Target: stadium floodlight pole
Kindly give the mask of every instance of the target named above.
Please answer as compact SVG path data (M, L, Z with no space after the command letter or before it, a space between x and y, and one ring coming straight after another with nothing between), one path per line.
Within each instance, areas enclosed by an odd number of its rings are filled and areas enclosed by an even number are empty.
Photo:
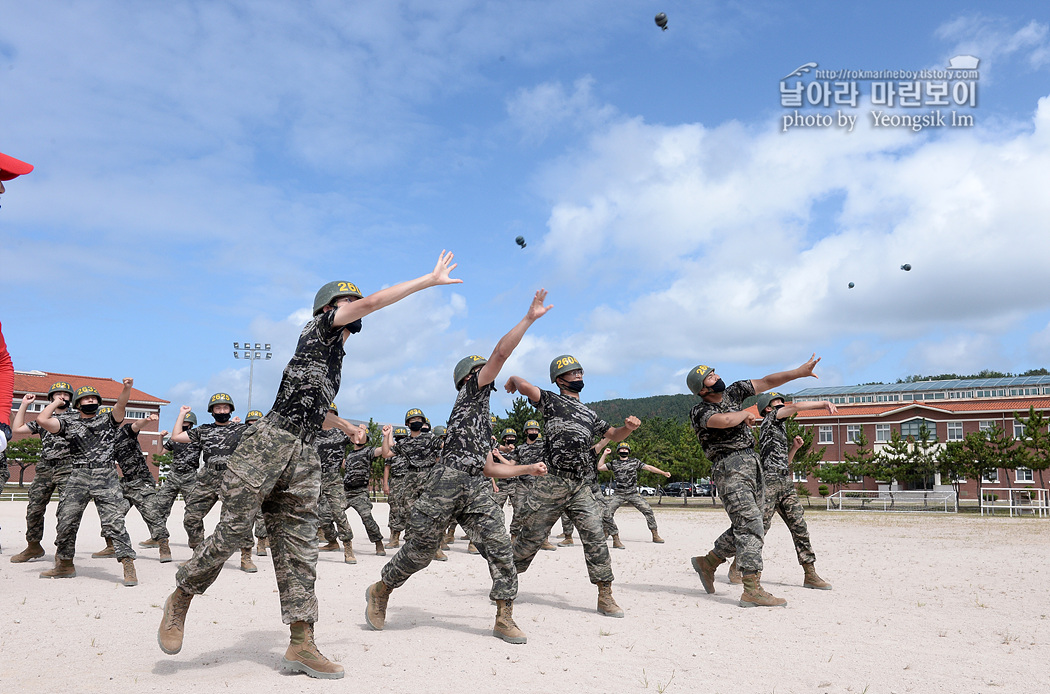
M254 361L262 359L268 360L272 359L271 346L269 343L264 344L254 343L254 349L251 343L245 342L241 348L238 342L233 342L235 359L246 359L250 361L249 391L248 398L248 411L250 412L252 408L252 392L254 369Z

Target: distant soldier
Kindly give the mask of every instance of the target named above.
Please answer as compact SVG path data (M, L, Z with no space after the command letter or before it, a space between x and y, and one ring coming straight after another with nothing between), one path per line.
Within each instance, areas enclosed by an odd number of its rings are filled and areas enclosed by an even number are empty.
M401 479L400 502L400 513L406 522L410 517L413 506L422 493L424 483L436 462L441 449L441 440L429 433L423 431L426 421L425 415L418 407L407 410L405 417L405 425L408 429L408 436L402 436L395 444L388 435L384 435L381 452L384 457L392 453L392 459L402 459L406 462L407 471ZM448 561L439 544L434 559L440 561Z
M515 452L517 456L517 464L524 466L533 465L540 462L545 462L545 446L540 437L540 426L537 420L527 420L524 427L525 442L515 447ZM510 495L513 514L510 526L510 532L512 539L520 533L522 518L524 511L524 502L532 486L533 476L529 475L523 475L515 478L515 491ZM549 541L545 543L550 546Z
M52 498L58 498L72 470L72 453L70 441L47 430L36 421L25 423L25 417L28 406L37 399L35 394L29 393L23 397L13 422L13 433L27 435L32 434L39 435L41 442L40 458L35 467L35 476L29 487L26 514L26 549L10 558L12 563L23 563L45 555L41 545L44 529L44 520L47 506ZM70 383L61 381L52 384L48 394L48 403L56 403L52 417L59 419L66 417L76 418L77 414L69 412L69 405L74 393Z
M192 442L180 443L166 437L163 442L163 447L172 453L172 462L157 492L152 498L151 502L155 515L161 524L157 529L157 535L138 544L143 548L159 547L161 556L170 556L169 534L166 524L177 496L181 493L185 501L190 497L197 483L197 471L200 464L201 451L198 444ZM197 417L192 411L180 412L175 424L175 431L188 432L197 425ZM192 536L190 520L184 512L184 528L188 537Z
M624 617L624 612L615 601L612 592L613 572L602 526L603 513L593 493L588 479L595 467L591 449L595 438L603 436L613 441L621 441L641 424L636 417L628 416L623 427L613 428L580 402L579 395L584 386L582 365L570 354L554 358L550 366L550 381L559 387L557 393L540 389L519 376L512 376L504 386L508 393L520 392L542 413L548 454L548 476L535 480L526 500L521 532L514 541L515 563L520 574L525 572L562 512L567 512L580 533L589 578L598 588L597 613L612 617Z
M400 546L400 538L407 525L407 502L406 498L407 490L406 478L410 473L410 467L408 459L403 455L392 454L385 462L382 483L384 493L387 497L389 509L388 514L388 525L390 533L390 538L385 548L396 548ZM407 427L400 426L391 428L390 433L394 440L387 446L391 451L396 447L396 443L408 438L409 432ZM388 436L384 432L384 441Z
M353 450L347 453L344 463L344 472L343 483L347 508L353 508L360 518L365 528L369 541L375 545L375 553L379 556L386 556L381 529L371 514L372 504L369 494L369 486L372 470L372 461L380 455L380 449L366 443L355 443Z
M644 464L641 460L630 456L630 445L622 441L617 447L618 459L603 463L598 466L598 471L611 471L614 475L615 490L606 507L606 519L610 527L614 548L624 549L619 537L619 532L614 520L614 515L621 505L626 503L633 506L642 513L645 518L654 543L663 543L664 541L659 535L655 516L650 506L638 491L638 471L643 470L669 478L671 474L651 465Z
M338 534L334 539L335 550L339 549L339 539L343 542L344 562L348 564L357 564L352 545L353 533L345 514L346 503L340 467L342 466L347 446L355 442L340 428L333 426L318 433L315 443L321 463L321 482L319 503L328 510L320 514L321 527L326 528L334 522ZM335 403L330 403L329 410L333 416L338 417L338 410ZM367 431L362 429L357 441L363 443L367 438ZM328 546L320 547L319 551L331 551L332 542Z
M786 600L771 595L761 587L764 496L763 477L751 427L755 424L755 416L743 407L743 400L801 377L815 377L813 370L819 361L814 355L808 362L793 370L772 374L760 379L738 381L727 387L712 366L701 365L693 368L687 376L687 387L702 400L690 411L690 420L705 454L712 463L712 481L717 487L732 525L715 542L714 547L707 555L693 557L691 563L707 593L715 593L714 572L727 557L736 556L743 574L744 591L738 603L743 607L765 606L770 607L786 605Z

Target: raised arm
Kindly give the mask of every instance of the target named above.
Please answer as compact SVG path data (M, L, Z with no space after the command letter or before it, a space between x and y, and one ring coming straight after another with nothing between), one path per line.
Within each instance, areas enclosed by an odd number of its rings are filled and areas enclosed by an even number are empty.
M384 425L382 428L382 441L380 453L381 457L388 459L393 457L393 450L394 444L392 436L393 427L390 425Z
M155 414L151 414L147 417L136 421L132 423L132 429L135 434L140 433L145 427L147 423L158 421L159 417Z
M551 309L552 305L544 306L544 301L547 295L546 290L540 289L535 294L525 316L505 335L500 339L486 363L478 374L478 386L485 386L494 382L503 366L514 350L529 327L538 319L544 315Z
M31 434L32 430L25 424L25 416L29 404L35 401L36 395L32 393L27 393L22 399L18 409L15 414L11 425L13 434Z
M611 452L611 448L605 448L600 457L598 462L597 469L603 472L610 471L605 464L607 457ZM604 442L607 439L603 439Z
M764 392L778 387L783 384L796 379L804 377L809 377L820 378L813 373L814 368L820 360L814 353L809 360L797 368L787 371L771 374L759 379L752 379L752 384L756 393Z
M191 441L188 432L183 430L185 416L191 411L191 407L185 405L180 407L179 415L177 417L170 438L171 441L177 443L190 443Z
M788 456L788 463L790 464L794 462L794 457L799 449L804 445L804 439L800 436L795 436L789 449Z
M517 376L511 376L505 384L505 391L512 394L516 392L526 397L531 403L535 404L539 403L541 390L522 378Z
M610 429L604 434L611 442L619 442L624 440L635 430L640 426L640 420L633 415L626 418L624 426Z
M662 475L666 478L670 478L670 473L662 470L654 466L643 464L642 469L652 473Z
M61 424L58 419L54 418L53 414L58 404L57 398L50 402L38 416L36 420L37 424L52 434L58 434L61 430Z
M756 416L747 410L741 410L741 411L717 414L710 417L707 421L706 425L708 428L723 429L731 428L745 422L749 426L753 426L756 421Z
M831 414L837 414L837 407L832 403L828 401L803 401L805 402L787 403L777 411L777 419L784 419L789 418L799 411L823 409L826 407Z
M488 477L500 479L519 476L525 474L536 476L541 476L546 474L547 470L546 465L542 462L524 466L501 463L495 461L492 455L487 456L485 465L483 469L483 474Z
M123 385L123 389L118 397L111 414L112 419L118 424L122 423L125 417L127 403L130 398L133 382L133 378L127 377L122 380Z
M340 417L329 410L326 415L322 428L327 429L335 428L340 430L350 438L353 443L362 444L367 441L367 428L358 426Z
M416 279L407 281L375 292L359 300L346 303L339 306L333 321L334 326L344 326L373 312L397 302L414 293L433 286L462 283L461 279L452 278L448 275L458 264L452 263L453 253L443 250L433 271Z

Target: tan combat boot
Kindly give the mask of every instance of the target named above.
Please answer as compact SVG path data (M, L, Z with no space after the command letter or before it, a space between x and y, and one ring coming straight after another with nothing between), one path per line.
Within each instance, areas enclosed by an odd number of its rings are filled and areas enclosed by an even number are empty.
M151 537L148 540L139 542L138 545L141 548L155 548L159 546L159 540Z
M392 590L382 580L369 586L366 590L366 621L373 630L382 630L384 627L388 600Z
M551 551L556 551L557 548L546 539L545 539L539 548L540 550Z
M349 564L356 564L357 562L351 543L352 542L346 541L344 544L344 563Z
M817 573L815 569L815 563L803 564L804 574L804 580L803 587L812 589L827 590L832 590L832 585L823 580Z
M524 644L528 641L525 633L517 626L513 618L512 612L513 600L496 600L497 610L496 619L493 631L493 635L509 643L516 644Z
M304 673L311 677L325 679L339 679L344 677L344 669L340 664L332 662L319 652L314 641L313 624L300 621L290 624L291 635L290 642L282 661L282 669L286 671Z
M13 563L23 563L44 556L45 552L39 542L30 542L25 550L11 557L10 561Z
M120 559L123 566L123 585L129 587L138 585L138 581L134 561L131 557L125 557Z
M661 544L665 542L662 537L661 538L656 529L651 530L652 535L652 539L653 543Z
M469 541L467 550L469 554L480 554L480 552L472 541Z
M435 553L434 558L435 561L448 561L448 557L442 550L439 546Z
M557 544L560 546L574 546L573 536L572 538L572 532L568 532L561 535L564 539Z
M611 586L611 582L598 582L598 595L597 612L605 616L624 618L624 612L615 601L612 594Z
M342 549L339 544L338 540L333 540L323 545L318 548L318 551L323 552L338 551Z
M743 584L743 577L740 571L735 557L729 569L728 577L730 584L739 585Z
M163 539L158 541L159 553L159 563L168 563L172 561L172 557L168 539Z
M446 533L443 539L443 543L446 545L452 545L455 541L455 536L453 530L449 529ZM449 547L443 547L443 549L447 549Z
M268 555L267 552L269 546L267 537L258 538L256 550L257 556L262 556L264 557Z
M709 594L715 593L714 580L714 573L718 566L726 561L712 551L702 557L698 556L692 557L691 564L694 569L700 576L701 581L705 590Z
M256 573L258 570L252 559L252 552L251 548L242 548L241 553L241 558L240 569L247 573Z
M115 551L112 539L110 538L106 538L106 547L102 550L95 552L90 556L93 558L101 558L115 556Z
M614 534L612 537L613 543L612 547L618 549L625 549L625 547L621 542L618 534Z
M170 655L179 654L183 643L185 620L189 605L193 595L184 591L179 587L168 597L164 606L162 621L158 630L158 643L162 651Z
M40 572L40 578L72 578L76 577L76 572L72 559L60 559L56 556L54 568Z
M383 541L378 539L375 543L376 551L376 556L386 556L386 553Z
M786 606L787 601L783 599L775 597L764 590L760 583L760 573L742 575L743 579L744 591L739 601L740 607L753 607L757 606L772 607L781 607Z
M401 531L391 531L391 536L389 542L386 544L386 548L396 548L400 546L400 539Z

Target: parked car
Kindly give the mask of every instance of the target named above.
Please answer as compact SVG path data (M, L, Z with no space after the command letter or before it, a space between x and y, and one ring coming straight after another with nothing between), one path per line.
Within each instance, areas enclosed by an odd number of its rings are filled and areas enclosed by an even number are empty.
M611 496L614 492L614 484L612 483L601 484L600 486L602 494L606 496Z
M689 497L695 495L694 485L688 482L672 482L664 487L663 490L664 494L670 496L682 496Z
M701 481L695 485L696 489L696 494L699 496L707 496L711 497L715 496L716 490L715 485L707 481Z
M652 487L644 486L639 486L638 489L639 494L643 496L652 496L656 495L656 489Z

